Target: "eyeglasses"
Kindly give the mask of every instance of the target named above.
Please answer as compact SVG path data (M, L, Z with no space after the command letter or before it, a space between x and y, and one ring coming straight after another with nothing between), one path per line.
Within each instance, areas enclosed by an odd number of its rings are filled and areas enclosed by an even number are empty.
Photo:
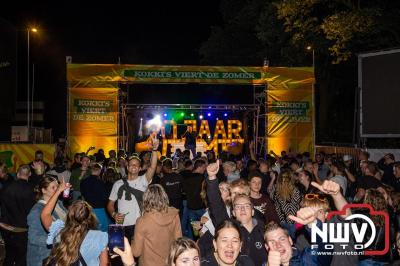
M241 210L242 208L246 210L250 210L252 207L252 205L248 203L246 204L235 204L234 207L235 210Z
M323 202L327 202L327 199L325 195L319 194L306 194L305 197L305 199L310 200L318 199L319 200Z

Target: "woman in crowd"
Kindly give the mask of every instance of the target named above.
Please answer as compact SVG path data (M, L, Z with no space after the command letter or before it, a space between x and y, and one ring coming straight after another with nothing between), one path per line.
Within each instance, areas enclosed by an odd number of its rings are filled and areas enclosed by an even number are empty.
M68 209L67 217L65 223L60 220L53 221L52 214L58 198L61 193L69 186L62 182L44 207L41 214L41 220L44 227L49 233L47 240L47 245L54 245L50 255L45 261L45 265L68 266L78 261L82 264L104 266L108 265L108 253L106 248L108 241L108 234L97 230L97 221L91 207L84 201L78 200L73 202Z
M208 176L207 191L207 195L209 202L209 210L214 224L217 225L223 223L226 219L238 226L241 237L243 240L243 245L241 249L241 254L246 255L252 258L255 265L262 265L267 258L266 250L257 247L264 246L264 223L257 219L252 219L255 211L248 195L244 194L239 194L232 197L233 202L232 213L235 219L229 217L218 190L216 175L218 173L219 167L218 163L208 165L207 170ZM217 229L214 238L217 239ZM213 264L205 264L208 265L215 265Z
M275 204L276 210L278 214L281 223L293 223L293 221L287 218L290 215L295 215L298 210L300 209L300 205L302 198L300 191L296 187L290 175L290 171L286 171L281 173L278 177L277 182L273 187L270 195ZM274 174L270 182L274 182L275 176Z
M199 248L196 243L192 240L188 238L182 237L184 238L179 238L174 241L171 246L167 266L184 266L188 265L193 266L200 266L200 253Z
M168 257L169 247L175 239L182 236L179 214L178 210L169 206L169 202L168 197L161 185L155 184L154 185L150 185L143 195L143 214L136 222L134 238L132 245L132 252L135 257L139 257L139 263L141 266L164 265Z
M383 250L385 245L385 220L383 216L377 215L373 215L369 217L375 225L376 231L376 236L374 240L369 249L378 250ZM374 211L380 211L388 213L388 206L384 196L378 189L367 189L366 194L364 199L364 203L368 204L373 207ZM390 251L386 254L381 256L361 256L359 264L360 266L375 265L385 265L387 261L390 261L392 255ZM394 242L394 234L393 225L392 222L389 226L389 234L391 239L390 243ZM364 214L370 216L369 212Z
M27 259L27 265L34 266L41 266L44 259L48 257L50 253L51 249L47 247L46 241L47 237L47 233L43 227L41 223L40 216L43 209L48 200L51 198L58 188L58 182L54 177L46 176L40 181L39 186L36 190L38 202L33 206L27 218L27 222L29 227L28 232ZM60 219L65 221L66 217L66 211L60 201L57 201L56 205L52 214L53 220Z
M171 245L169 252L168 260L164 263L159 265L178 266L200 266L200 254L199 249L196 243L192 240L184 237L180 237L174 241ZM124 266L135 266L134 258L131 249L127 248L123 251L116 247L115 247L113 251L120 256ZM129 241L125 236L124 241L125 246L129 246Z
M200 224L202 225L200 233L200 237L198 241L198 244L200 248L201 254L205 255L213 252L212 241L213 243L213 238L215 234L215 226L210 216L208 208L206 212L201 218ZM223 201L226 207L226 211L229 217L231 217L231 205L230 188L230 184L226 182L220 182L219 185L220 194ZM205 190L207 188L204 188L204 192Z
M206 257L202 258L201 265L220 266L234 265L249 266L253 266L254 264L250 257L246 255L239 255L242 247L242 238L239 226L231 220L226 220L218 226L216 230L213 243L214 249L214 253L210 254Z
M309 194L313 194L318 193L318 190L310 184L312 183L310 182L316 182L315 178L312 173L306 170L301 170L298 175L298 182L299 180L298 188L302 195Z
M222 166L223 166L223 171L224 175L226 178L227 182L229 182L229 183L239 178L240 178L240 176L238 172L236 170L236 165L235 163L231 161L226 161L228 162L224 162Z

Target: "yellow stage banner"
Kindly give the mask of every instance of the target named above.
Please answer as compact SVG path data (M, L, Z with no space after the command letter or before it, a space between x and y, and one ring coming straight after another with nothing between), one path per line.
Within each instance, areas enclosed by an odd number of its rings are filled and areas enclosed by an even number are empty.
M282 150L288 151L301 152L310 152L312 155L314 148L314 117L313 94L314 74L312 68L269 68L267 75L268 88L267 91L267 106L268 110L267 119L267 146L269 151L272 150L279 155Z
M106 152L117 147L118 111L118 88L69 88L69 95L68 130L68 142L71 153L82 152L86 152L92 145L97 149L102 148Z
M43 151L44 156L44 160L51 165L53 163L54 159L55 148L55 144L0 144L0 161L6 163L9 173L16 173L19 166L23 164L27 164L34 160L35 152L39 150Z
M266 67L252 67L212 66L174 66L152 65L130 65L90 64L67 64L67 80L78 86L87 86L90 84L100 84L112 82L156 83L198 83L221 84L265 84Z

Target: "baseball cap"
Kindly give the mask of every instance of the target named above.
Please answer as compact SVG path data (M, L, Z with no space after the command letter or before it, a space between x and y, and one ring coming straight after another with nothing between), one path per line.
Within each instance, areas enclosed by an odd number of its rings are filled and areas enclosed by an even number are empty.
M343 157L343 161L348 161L352 159L353 159L351 155L344 155Z

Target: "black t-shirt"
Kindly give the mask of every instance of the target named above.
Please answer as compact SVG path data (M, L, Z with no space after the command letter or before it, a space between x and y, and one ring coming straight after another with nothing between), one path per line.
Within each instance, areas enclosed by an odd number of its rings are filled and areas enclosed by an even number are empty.
M268 192L268 186L271 180L271 178L269 172L265 173L261 173L262 181L262 183L260 192L265 195L266 195L270 194Z
M205 207L200 195L202 188L202 184L204 180L204 175L199 173L192 173L188 178L184 179L183 184L183 189L186 195L187 201L187 206L189 209L196 210L200 209L205 208Z
M193 130L190 134L190 132L186 132L184 135L185 139L185 146L190 145L196 145L196 134Z
M173 199L181 199L182 197L182 185L183 181L182 176L176 173L165 173L163 177L160 182L167 194L170 200Z
M107 194L107 191L105 183L96 176L92 175L82 180L80 186L80 190L85 200L94 208L105 208L107 203L109 194Z
M1 195L1 221L5 223L13 226L27 228L27 217L31 209L36 201L34 192L32 187L27 181L19 179L12 183L5 189Z
M372 176L363 176L357 179L357 188L362 188L366 190L369 189L373 188L375 189L381 186L382 186L381 180L380 182L377 178L376 178Z

